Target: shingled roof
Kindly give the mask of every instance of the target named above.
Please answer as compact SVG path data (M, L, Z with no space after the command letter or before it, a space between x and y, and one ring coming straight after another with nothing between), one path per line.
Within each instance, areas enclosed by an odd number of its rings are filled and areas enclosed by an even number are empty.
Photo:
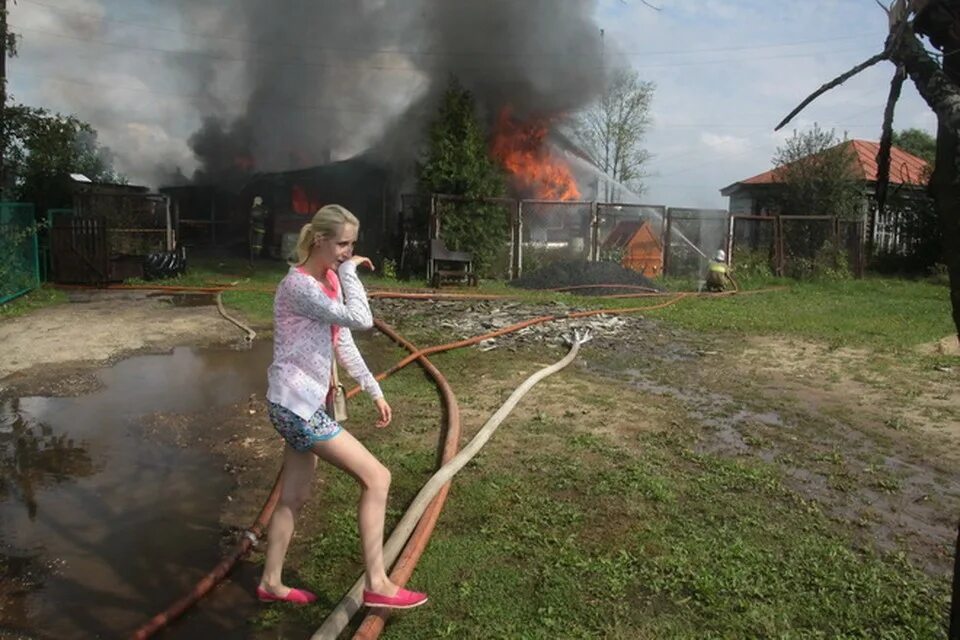
M892 145L890 168L890 185L903 185L926 186L928 174L928 163L922 159ZM837 146L852 145L856 175L866 182L877 182L877 165L876 158L879 148L879 143L865 140L848 140ZM735 183L720 190L723 195L728 195L730 190L740 185L759 185L776 183L776 168Z

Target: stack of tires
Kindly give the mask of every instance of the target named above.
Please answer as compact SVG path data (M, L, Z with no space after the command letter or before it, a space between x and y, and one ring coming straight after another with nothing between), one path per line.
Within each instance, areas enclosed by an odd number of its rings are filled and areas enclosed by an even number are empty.
M172 251L161 251L152 253L144 256L143 269L145 280L151 280L169 278L177 276L185 272L187 267L185 247L182 245Z

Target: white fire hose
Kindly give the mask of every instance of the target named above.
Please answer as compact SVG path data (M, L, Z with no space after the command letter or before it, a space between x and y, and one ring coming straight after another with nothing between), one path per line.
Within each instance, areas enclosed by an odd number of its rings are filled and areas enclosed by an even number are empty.
M589 332L576 330L569 339L570 351L563 359L538 371L529 377L515 390L501 407L492 415L469 443L451 460L435 472L422 488L385 543L383 552L385 564L389 567L395 562L403 547L429 503L442 487L476 455L524 395L541 380L563 369L575 359L581 345L591 339ZM346 627L353 616L362 605L362 593L365 577L361 575L346 595L312 636L310 640L335 640Z

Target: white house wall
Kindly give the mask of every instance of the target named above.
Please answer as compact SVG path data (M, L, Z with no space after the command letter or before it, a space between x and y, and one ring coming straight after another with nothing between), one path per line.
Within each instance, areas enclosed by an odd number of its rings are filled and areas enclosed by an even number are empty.
M752 215L754 199L746 194L737 194L729 196L729 210L732 215Z

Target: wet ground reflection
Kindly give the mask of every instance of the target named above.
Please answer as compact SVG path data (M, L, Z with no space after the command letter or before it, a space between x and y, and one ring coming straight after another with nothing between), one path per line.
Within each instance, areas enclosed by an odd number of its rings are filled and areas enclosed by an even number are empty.
M122 637L177 597L220 558L218 514L232 481L223 470L223 462L205 453L144 440L142 418L154 412L194 413L245 400L252 392L262 396L266 386L265 371L272 353L272 343L260 340L249 350L177 348L172 354L134 357L97 373L103 387L95 393L75 398L24 397L3 399L0 408L0 638L11 629L29 629L31 636L67 638ZM211 611L205 620L203 612L173 633L177 637L222 637L243 624L244 615L223 616Z

